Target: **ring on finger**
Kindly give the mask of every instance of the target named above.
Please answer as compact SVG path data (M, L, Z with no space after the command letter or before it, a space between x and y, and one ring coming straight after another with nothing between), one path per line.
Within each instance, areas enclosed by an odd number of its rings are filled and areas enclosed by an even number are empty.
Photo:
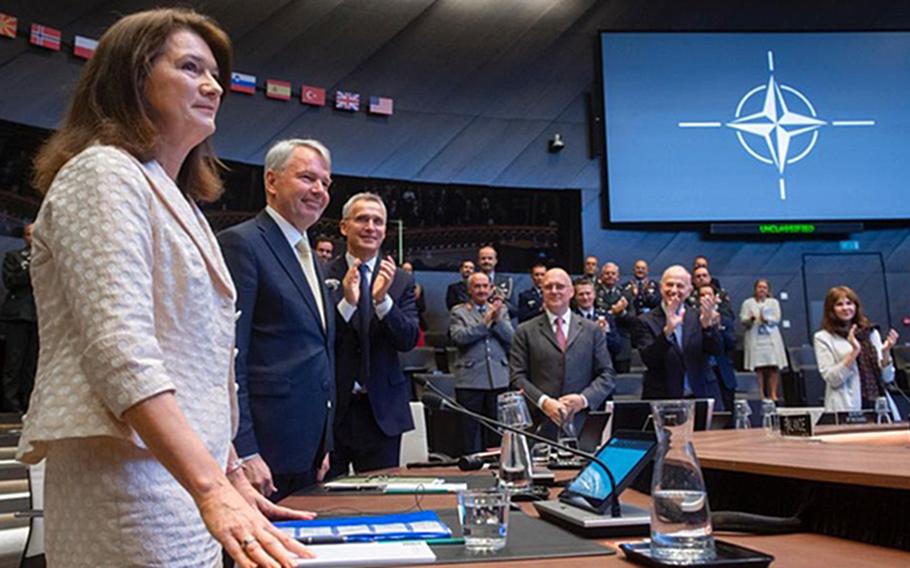
M241 541L241 546L245 549L252 544L257 542L255 537L251 536L248 536Z

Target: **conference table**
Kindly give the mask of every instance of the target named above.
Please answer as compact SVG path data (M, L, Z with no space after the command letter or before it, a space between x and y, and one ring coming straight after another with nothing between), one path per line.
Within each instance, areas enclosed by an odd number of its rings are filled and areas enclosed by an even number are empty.
M768 437L762 430L698 432L695 436L695 446L709 485L712 507L716 508L710 480L720 480L725 475L755 475L757 480L768 479L793 483L833 483L836 488L852 486L861 491L867 489L893 491L902 496L910 495L910 432L904 423L894 429L874 432L829 430L830 439L785 439ZM715 532L716 538L772 555L775 567L838 566L863 567L910 567L910 552L813 532L768 536ZM421 509L450 510L455 507L455 496L450 494L401 495L327 493L318 491L287 497L281 504L326 515L350 515L356 513L380 513L413 508L418 501ZM638 541L641 537L612 537L593 541L618 551L615 555L503 561L492 557L478 557L475 566L553 567L566 568L599 565L631 565L617 548L619 543ZM452 467L414 470L387 470L388 475L441 476L477 475L478 472L463 473ZM649 506L649 496L628 489L622 496L622 502L644 507ZM906 533L910 533L910 527L905 510L903 515L889 520ZM534 518L538 515L530 502L520 503L522 512ZM557 480L570 478L575 472L556 471ZM523 535L510 532L509 539L521 539ZM551 497L555 498L560 488L552 488ZM465 565L437 563L433 566Z

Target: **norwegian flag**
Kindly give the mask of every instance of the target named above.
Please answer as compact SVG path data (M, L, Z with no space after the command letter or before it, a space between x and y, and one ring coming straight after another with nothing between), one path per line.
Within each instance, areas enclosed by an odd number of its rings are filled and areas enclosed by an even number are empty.
M16 17L4 13L0 13L0 36L10 38L15 38L16 36L18 21Z
M34 45L57 51L61 50L61 43L62 33L60 30L39 24L31 24L30 43Z
M360 103L360 96L358 93L343 91L336 91L335 100L335 108L340 110L359 111Z

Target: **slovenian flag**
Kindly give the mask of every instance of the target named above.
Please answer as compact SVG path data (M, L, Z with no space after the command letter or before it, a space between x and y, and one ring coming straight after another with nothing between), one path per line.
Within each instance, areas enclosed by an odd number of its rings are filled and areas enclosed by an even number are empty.
M256 86L256 77L252 75L235 72L231 72L231 78L230 91L248 94L255 94Z
M86 59L90 59L94 53L98 45L98 41L84 36L76 35L74 39L74 48L73 55Z
M369 100L369 112L373 114L384 115L393 115L393 99L384 97L377 97L371 96Z

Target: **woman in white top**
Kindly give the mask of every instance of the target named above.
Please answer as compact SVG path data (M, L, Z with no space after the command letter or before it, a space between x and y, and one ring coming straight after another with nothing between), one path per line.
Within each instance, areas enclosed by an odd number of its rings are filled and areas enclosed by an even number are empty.
M826 383L825 408L830 411L853 411L874 407L876 398L886 396L894 414L897 410L883 386L883 382L893 382L894 370L890 350L898 339L898 333L892 328L883 343L878 331L873 328L863 312L860 300L854 291L846 286L836 286L828 291L825 300L822 327L814 336L814 348L819 371Z
M30 464L46 458L45 502L47 565L88 567L129 566L209 567L222 565L222 545L241 567L295 565L291 553L307 555L307 550L276 529L265 516L310 517L273 505L250 486L230 442L236 427L236 392L233 374L236 292L212 231L195 202L217 200L222 188L210 139L230 74L231 47L227 34L208 18L186 9L159 9L123 17L105 33L77 83L66 119L36 158L36 186L46 194L34 228L32 269L41 343L37 378L17 455Z
M780 304L771 295L770 283L765 279L758 279L754 285L754 294L752 298L748 298L741 304L740 319L746 330L744 338L744 364L745 368L756 372L761 397L776 401L778 397L778 389L780 370L787 368L787 360L779 325L781 318Z

